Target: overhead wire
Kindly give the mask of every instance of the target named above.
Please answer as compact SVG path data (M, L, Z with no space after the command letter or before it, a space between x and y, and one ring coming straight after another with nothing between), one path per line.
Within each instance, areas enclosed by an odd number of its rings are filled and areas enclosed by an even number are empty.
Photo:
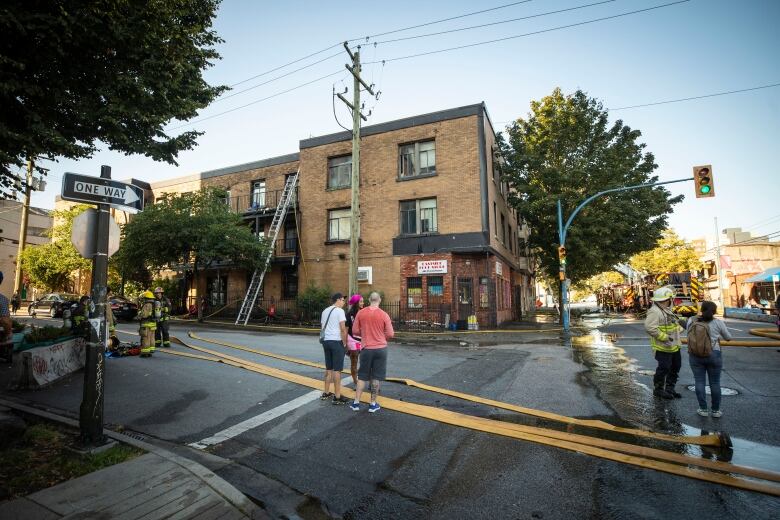
M614 19L673 6L689 2L691 0L678 0L676 1L640 9L617 14L554 27L546 29L510 36L477 42L430 51L389 58L385 58L383 61L390 62L403 60L426 56L485 45L541 34L595 23Z
M615 108L608 108L607 110L614 112L614 111L631 109L675 103L694 100L709 98L745 92L771 88L780 86L780 83L774 83L765 85L735 90L720 92L709 94L656 102L627 106Z

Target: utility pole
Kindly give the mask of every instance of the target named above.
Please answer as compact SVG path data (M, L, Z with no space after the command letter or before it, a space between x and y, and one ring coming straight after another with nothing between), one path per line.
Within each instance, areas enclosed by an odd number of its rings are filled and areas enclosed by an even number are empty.
M14 291L21 296L22 279L21 270L21 255L26 245L26 241L32 185L33 176L34 162L31 157L28 161L26 177L25 192L20 225L20 232L19 237L15 271Z
M352 142L351 198L350 252L349 279L349 295L357 293L358 287L357 279L359 248L360 215L359 200L360 154L360 118L367 122L367 117L361 113L361 104L360 100L361 84L371 96L375 95L372 89L373 85L366 84L360 76L361 71L359 45L357 51L353 53L345 41L344 46L352 61L352 65L346 64L346 68L353 76L353 100L351 104L342 94L337 93L338 98L347 105L352 112L353 119Z
M719 300L721 312L725 312L725 300L723 296L722 270L720 249L719 234L720 234L718 226L717 218L716 216L714 220L716 231L715 239L716 245L716 263L718 290Z

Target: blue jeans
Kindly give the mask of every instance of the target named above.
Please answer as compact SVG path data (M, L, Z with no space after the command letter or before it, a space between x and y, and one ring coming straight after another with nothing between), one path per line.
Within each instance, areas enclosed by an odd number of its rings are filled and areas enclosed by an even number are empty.
M710 356L706 357L698 357L689 354L689 364L694 375L696 396L701 409L707 409L705 375L708 380L711 392L712 406L712 410L716 411L720 409L721 396L720 377L723 364L722 361L722 355L720 350L713 350Z

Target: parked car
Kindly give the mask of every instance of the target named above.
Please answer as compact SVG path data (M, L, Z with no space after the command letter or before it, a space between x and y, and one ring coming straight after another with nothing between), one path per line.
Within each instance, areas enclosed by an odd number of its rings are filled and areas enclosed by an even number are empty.
M32 316L36 314L48 314L51 318L61 317L63 309L72 305L78 304L79 296L74 294L60 293L50 293L45 295L33 302L28 307L28 314Z
M109 300L114 317L118 320L124 320L129 321L135 318L138 312L137 304L121 296L112 296Z

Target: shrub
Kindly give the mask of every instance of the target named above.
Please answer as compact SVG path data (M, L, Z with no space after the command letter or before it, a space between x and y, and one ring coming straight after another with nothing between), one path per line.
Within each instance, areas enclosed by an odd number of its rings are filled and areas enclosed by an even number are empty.
M332 294L332 289L327 286L322 287L311 284L299 294L296 301L300 315L300 319L306 321L318 321L321 313L324 308L328 307L331 303L330 299Z

